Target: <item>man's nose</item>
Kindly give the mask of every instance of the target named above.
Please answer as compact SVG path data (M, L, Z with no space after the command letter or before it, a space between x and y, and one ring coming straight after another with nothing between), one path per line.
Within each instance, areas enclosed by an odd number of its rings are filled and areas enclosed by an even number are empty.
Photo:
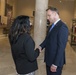
M49 19L49 17L47 16L48 21Z

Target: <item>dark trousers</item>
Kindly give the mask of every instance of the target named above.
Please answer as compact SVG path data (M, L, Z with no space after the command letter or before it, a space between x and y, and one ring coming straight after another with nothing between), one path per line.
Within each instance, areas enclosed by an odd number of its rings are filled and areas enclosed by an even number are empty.
M62 73L62 67L57 67L57 72L52 72L50 71L50 67L46 65L46 69L47 75L61 75Z

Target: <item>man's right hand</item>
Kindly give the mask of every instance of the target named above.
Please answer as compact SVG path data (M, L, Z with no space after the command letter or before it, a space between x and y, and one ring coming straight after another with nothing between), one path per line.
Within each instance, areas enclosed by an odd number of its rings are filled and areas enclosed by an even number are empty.
M41 52L42 48L41 46L38 46L39 51Z

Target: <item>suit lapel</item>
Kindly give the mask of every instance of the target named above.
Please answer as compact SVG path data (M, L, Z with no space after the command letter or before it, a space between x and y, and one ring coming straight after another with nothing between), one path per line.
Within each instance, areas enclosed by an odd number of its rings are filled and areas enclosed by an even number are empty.
M48 36L52 34L53 32L57 32L58 29L59 31L59 29L62 25L61 20L58 22L57 22L53 29L49 32L48 30ZM50 25L50 27L49 30L51 27Z

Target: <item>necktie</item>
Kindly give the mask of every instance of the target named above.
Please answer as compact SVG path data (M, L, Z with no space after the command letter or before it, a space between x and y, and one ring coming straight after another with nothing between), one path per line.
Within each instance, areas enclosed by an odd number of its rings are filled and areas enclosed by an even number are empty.
M53 23L49 31L51 31L55 25L53 24L55 23Z

